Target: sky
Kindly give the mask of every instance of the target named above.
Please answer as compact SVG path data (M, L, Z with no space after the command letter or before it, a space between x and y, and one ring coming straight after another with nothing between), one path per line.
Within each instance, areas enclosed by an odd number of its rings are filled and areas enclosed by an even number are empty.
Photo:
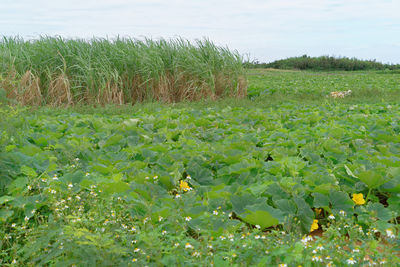
M217 1L207 0L0 0L0 34L4 36L20 36L30 40L43 35L70 38L80 38L103 37L112 39L117 36L136 38L172 38L181 37L191 40L207 38L222 46L226 46L241 53L246 59L264 62L300 55L319 56L324 55L354 57L362 59L373 59L385 63L400 63L400 0L239 0L221 0Z

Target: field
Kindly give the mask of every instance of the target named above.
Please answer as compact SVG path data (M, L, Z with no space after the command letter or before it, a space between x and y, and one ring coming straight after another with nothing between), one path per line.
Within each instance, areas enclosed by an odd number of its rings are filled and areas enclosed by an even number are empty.
M345 266L394 266L400 264L399 212L400 206L400 75L383 72L308 72L265 70L251 70L248 74L248 99L227 98L216 102L205 101L164 104L158 102L140 103L133 106L111 106L100 107L78 106L67 108L37 107L1 107L0 136L0 224L1 247L0 262L3 266L218 266ZM349 91L349 96L332 98L331 91Z

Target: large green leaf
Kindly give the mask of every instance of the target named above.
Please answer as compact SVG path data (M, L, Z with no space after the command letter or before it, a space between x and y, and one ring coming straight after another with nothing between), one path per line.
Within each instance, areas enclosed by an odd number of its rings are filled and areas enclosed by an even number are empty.
M347 193L346 192L338 191L331 191L329 195L329 199L331 204L332 204L332 209L335 213L339 213L342 210L346 212L351 214L354 204Z
M250 224L254 225L258 225L263 229L276 225L280 222L275 218L267 211L261 210L256 210L258 211L247 212L243 215L241 215L242 220Z
M314 198L314 205L312 205L316 208L327 207L329 207L329 197L323 194L317 192L312 194Z
M10 196L3 196L1 197L0 198L0 205L1 205L14 199L14 197Z
M373 189L378 187L385 183L386 181L384 177L379 173L375 171L371 170L365 170L367 171L362 171L357 174L358 178L368 186L368 187Z

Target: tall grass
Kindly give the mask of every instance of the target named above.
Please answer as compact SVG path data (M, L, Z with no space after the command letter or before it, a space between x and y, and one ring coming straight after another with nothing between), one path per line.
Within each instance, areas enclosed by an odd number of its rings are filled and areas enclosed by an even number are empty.
M80 103L116 103L120 104L147 101L177 102L184 100L214 99L226 96L233 97L241 97L246 95L246 84L245 73L242 63L242 58L237 52L233 52L226 48L217 46L208 40L200 40L193 43L183 39L163 40L156 40L147 39L143 41L129 38L108 39L74 40L50 37L43 37L37 40L26 41L19 37L9 38L4 37L0 42L0 86L6 90L8 98L15 99L22 104L31 105L70 105Z

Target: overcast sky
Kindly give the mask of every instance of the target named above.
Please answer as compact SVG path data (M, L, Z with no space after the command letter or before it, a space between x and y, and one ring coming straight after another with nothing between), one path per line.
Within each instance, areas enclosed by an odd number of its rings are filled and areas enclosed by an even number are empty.
M27 38L36 38L40 35L58 35L70 38L108 37L112 38L118 35L136 38L171 38L180 36L191 40L207 37L220 45L227 46L262 62L267 62L282 58L306 54L311 56L330 55L374 59L386 63L400 63L400 0L230 0L211 1L206 0L0 0L0 34L8 36L18 35Z

